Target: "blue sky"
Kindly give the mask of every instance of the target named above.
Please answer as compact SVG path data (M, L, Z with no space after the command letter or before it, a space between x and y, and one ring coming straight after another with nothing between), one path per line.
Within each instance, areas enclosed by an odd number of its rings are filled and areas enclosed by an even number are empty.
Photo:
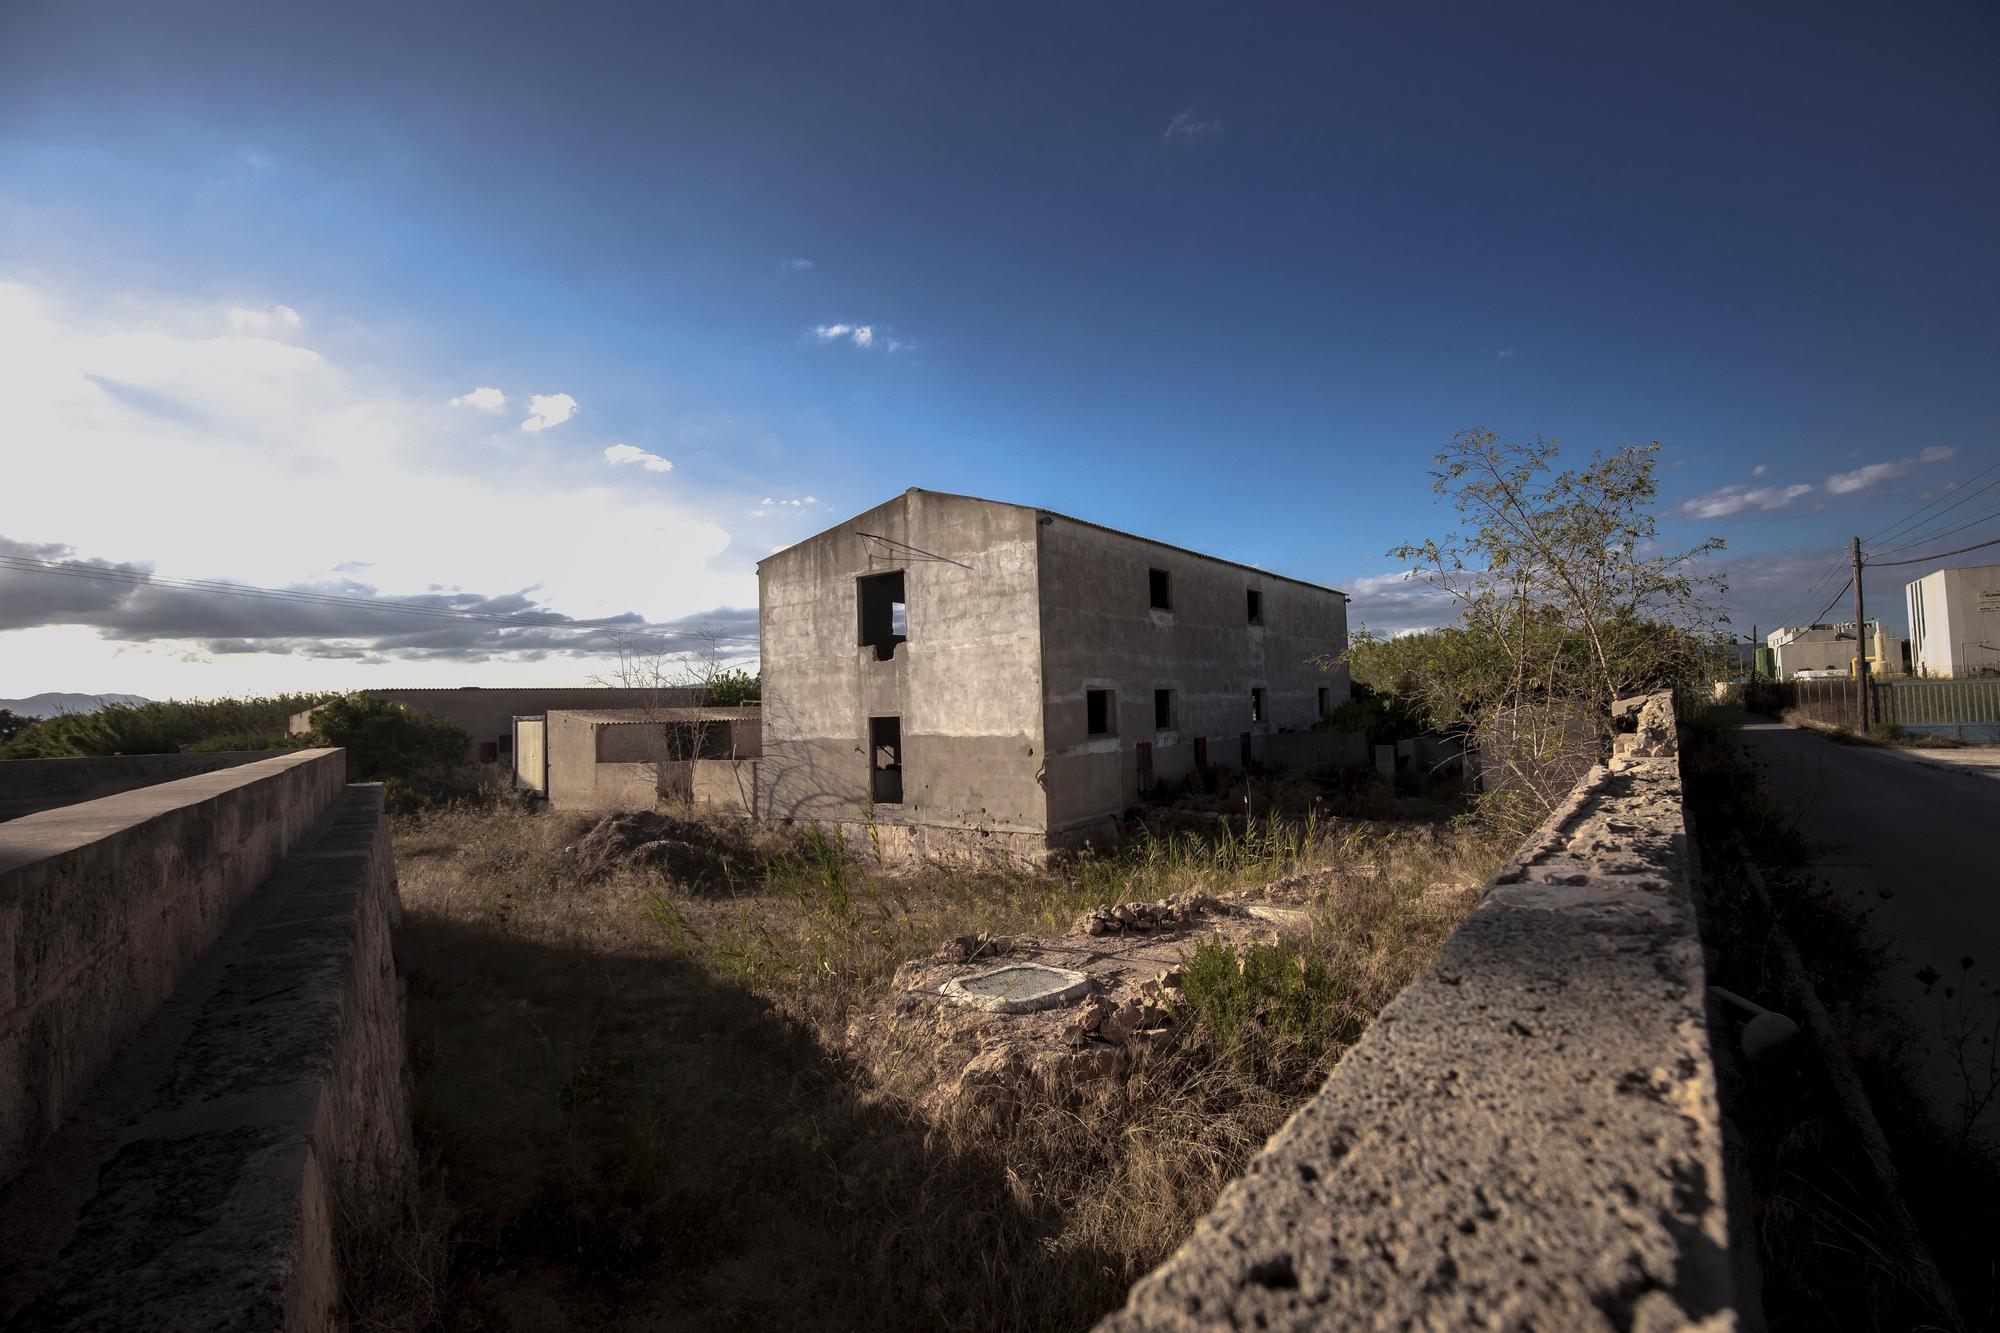
M116 5L14 3L0 10L0 422L12 485L0 493L0 536L35 559L454 605L742 625L759 556L912 485L1026 501L1356 591L1356 618L1393 629L1435 617L1394 582L1389 547L1440 530L1425 466L1465 426L1560 437L1571 451L1660 440L1668 539L1727 538L1738 628L1775 623L1843 547L1999 460L2000 26L1985 6L1682 5L1640 15L1599 5L1441 6ZM310 684L578 679L601 668L602 635L378 634L373 620L262 617L134 581L113 599L16 593L0 641L0 695L62 688L184 694ZM1870 600L1899 615L1901 581L1884 572Z

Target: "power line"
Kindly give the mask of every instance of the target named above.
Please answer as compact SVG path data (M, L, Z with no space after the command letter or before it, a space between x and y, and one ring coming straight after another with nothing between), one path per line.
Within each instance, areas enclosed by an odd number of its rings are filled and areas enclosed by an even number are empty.
M1807 623L1809 626L1819 624L1822 616L1830 612L1833 608L1853 585L1853 579L1851 575L1820 612L1811 617Z
M1905 530L1897 536L1895 545L1904 546L1928 539L1935 532L1930 530L1930 525L1935 523L1957 508L1986 493L2000 487L2000 478L1979 488L1950 493L1940 499L1948 498L1952 495L1958 495L1953 503L1931 515L1915 528Z
M1790 617L1795 610L1809 604L1819 591L1847 566L1847 561L1843 559L1830 565L1787 605L1779 620L1780 626L1792 623Z
M2000 516L2000 506L1949 528L1928 531L1922 537L1900 542L1878 554L1892 555L1919 545L1930 544L1945 537L1980 525Z
M73 577L181 592L217 594L324 609L370 611L507 627L564 630L618 629L631 632L694 638L690 632L617 617L580 620L549 612L487 612L297 589L279 589L211 580L178 578L106 566L48 563L21 556L0 554L0 569L24 573ZM723 635L724 640L744 639L742 635Z
M1925 511L1946 499L1959 495L1974 481L2000 468L2000 463L1996 463L1967 478L1964 482L1950 488L1909 514L1875 533L1863 538L1864 544L1873 542L1895 530L1902 528Z
M1872 562L1870 567L1890 567L1924 563L1993 546L2000 545L2000 537L1970 546L1909 559L1893 561Z

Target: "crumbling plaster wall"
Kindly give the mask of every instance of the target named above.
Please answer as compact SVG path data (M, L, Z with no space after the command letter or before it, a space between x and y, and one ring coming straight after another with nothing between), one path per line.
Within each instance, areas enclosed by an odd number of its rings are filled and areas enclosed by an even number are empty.
M849 826L869 821L892 831L888 843L901 847L905 827L946 826L1001 838L1042 832L1046 817L1038 777L1042 762L1041 663L1037 615L1036 510L914 490L763 561L759 566L764 732L760 782L764 816ZM908 635L887 662L859 644L857 578L893 570L904 571ZM901 717L903 802L870 808L869 717Z
M1165 1266L1135 1285L1125 1309L1099 1326L1106 1333L1203 1329L1723 1329L1736 1327L1720 1129L1671 705L1663 694L1621 711L1632 730L1496 879L1429 969L1389 1006Z
M1318 721L1320 688L1335 707L1349 697L1346 665L1322 669L1314 659L1338 659L1348 644L1344 595L1051 514L1041 527L1041 630L1047 686L1049 824L1052 833L1088 828L1111 820L1139 799L1138 743L1151 743L1154 780L1175 781L1195 767L1195 738L1206 737L1208 762L1232 767L1241 763L1243 734L1250 734L1253 760L1272 762L1270 738L1284 731L1306 731ZM1086 690L1115 690L1116 735L1091 738L1086 725ZM1158 567L1171 574L1171 611L1152 610L1148 572ZM1163 731L1155 727L1154 690L1175 690L1175 725ZM1247 593L1251 588L1262 592L1262 624L1249 623ZM1251 688L1265 689L1266 718L1251 722Z

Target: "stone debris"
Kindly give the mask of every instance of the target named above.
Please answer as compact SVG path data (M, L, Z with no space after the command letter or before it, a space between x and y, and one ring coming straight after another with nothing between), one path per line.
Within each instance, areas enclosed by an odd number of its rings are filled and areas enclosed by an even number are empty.
M712 824L678 818L662 812L636 811L605 816L592 825L583 836L563 849L586 873L605 874L624 865L658 868L677 881L693 886L723 881L738 851Z
M961 964L984 958L1002 955L1012 950L1015 942L1009 937L995 936L987 932L961 935L940 946L931 957L935 962Z
M1241 907L1200 891L1191 890L1170 898L1153 902L1139 901L1094 907L1080 917L1074 928L1075 933L1093 936L1130 933L1146 933L1188 924L1208 915L1242 915Z

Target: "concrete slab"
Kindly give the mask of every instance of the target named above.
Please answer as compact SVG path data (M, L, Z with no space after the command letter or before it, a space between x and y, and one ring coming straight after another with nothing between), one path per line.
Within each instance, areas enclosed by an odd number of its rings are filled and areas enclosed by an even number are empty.
M961 1004L996 1013L1030 1013L1074 1003L1090 991L1090 979L1084 972L1037 963L1010 963L951 979L942 988L942 994Z

